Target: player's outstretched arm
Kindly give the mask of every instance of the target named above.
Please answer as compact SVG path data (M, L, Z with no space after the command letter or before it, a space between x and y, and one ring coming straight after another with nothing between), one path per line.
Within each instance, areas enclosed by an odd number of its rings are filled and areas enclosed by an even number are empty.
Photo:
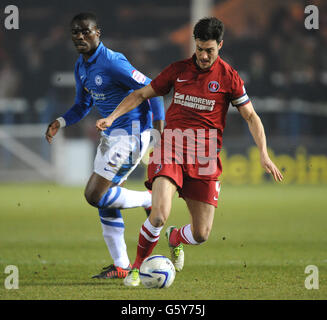
M52 141L54 136L56 135L60 127L60 124L58 120L55 120L51 122L47 128L47 130L45 136L47 141L51 144Z
M92 107L92 105L90 101L89 100L88 104L84 104L83 102L79 103L75 103L64 115L51 122L48 127L45 136L46 136L46 140L50 143L52 142L53 138L57 133L59 129L76 123L85 117L90 111Z
M101 131L105 130L112 125L115 120L124 114L132 110L142 103L145 100L153 97L158 96L155 92L150 84L142 88L134 91L124 98L120 104L116 108L108 117L100 119L96 121L96 128Z
M260 117L256 113L251 102L250 102L245 105L238 108L239 111L242 116L248 123L249 129L260 152L261 164L266 172L272 174L275 181L283 181L283 176L275 164L271 160L268 154L266 143L266 138L263 126Z

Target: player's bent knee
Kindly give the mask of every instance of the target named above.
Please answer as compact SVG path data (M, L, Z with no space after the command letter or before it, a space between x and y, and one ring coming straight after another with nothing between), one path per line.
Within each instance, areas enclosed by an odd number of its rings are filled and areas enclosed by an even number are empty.
M167 220L168 216L169 216L169 212L165 210L161 210L164 208L152 207L151 213L149 217L150 221L153 226L158 227L163 226Z
M86 200L91 206L98 207L99 200L101 199L101 194L100 194L95 190L88 190L86 189L84 193L85 198Z
M198 235L194 235L194 240L199 243L203 243L208 240L208 237L206 236Z
M151 214L149 218L151 223L154 227L160 227L164 225L167 219L163 218L165 217L160 216L156 216L152 215L151 217Z
M206 229L206 230L199 231L195 231L193 235L194 240L198 242L198 243L202 243L207 241L209 237L211 229L210 231L210 229Z

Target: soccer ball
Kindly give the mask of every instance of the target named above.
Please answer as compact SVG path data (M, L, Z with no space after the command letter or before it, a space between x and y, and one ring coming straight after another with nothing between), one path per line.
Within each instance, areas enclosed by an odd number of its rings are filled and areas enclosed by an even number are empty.
M154 255L145 259L141 265L139 274L142 284L147 288L168 288L173 282L175 278L176 273L175 268L173 264L167 257L160 255Z

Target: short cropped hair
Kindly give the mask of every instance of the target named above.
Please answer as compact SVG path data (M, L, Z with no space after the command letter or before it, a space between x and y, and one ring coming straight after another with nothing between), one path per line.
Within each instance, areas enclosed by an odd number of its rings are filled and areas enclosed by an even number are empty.
M92 21L98 30L100 28L99 25L98 20L95 14L94 14L90 12L83 12L85 13L80 13L74 16L72 20L71 21L71 25L76 21L80 21L87 20Z
M202 41L215 40L216 40L218 44L223 38L225 28L223 22L218 19L214 17L207 17L198 21L194 27L193 32L194 39L198 39Z

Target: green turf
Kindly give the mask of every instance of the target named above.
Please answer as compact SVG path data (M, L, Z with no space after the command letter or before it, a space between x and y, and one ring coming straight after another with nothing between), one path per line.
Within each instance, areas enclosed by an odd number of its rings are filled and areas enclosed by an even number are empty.
M181 299L327 299L327 186L301 186L269 185L252 187L244 186L223 186L213 228L209 239L206 243L195 247L188 246L185 250L185 266L183 271L177 275L172 287L166 290L124 287L121 280L94 280L90 278L103 267L111 262L102 235L97 210L87 205L83 197L83 188L62 187L54 185L24 185L1 184L0 189L1 199L0 212L0 299ZM139 229L145 218L143 209L128 209L124 214L126 229L126 240L131 260L135 259L136 245ZM176 197L168 224L184 225L189 219L184 202ZM4 289L5 269L6 265L16 265L19 269L19 290ZM319 269L319 290L307 290L304 285L306 275L304 271L307 265L316 265ZM163 235L153 253L169 255ZM129 182L126 186L142 190L142 183Z

